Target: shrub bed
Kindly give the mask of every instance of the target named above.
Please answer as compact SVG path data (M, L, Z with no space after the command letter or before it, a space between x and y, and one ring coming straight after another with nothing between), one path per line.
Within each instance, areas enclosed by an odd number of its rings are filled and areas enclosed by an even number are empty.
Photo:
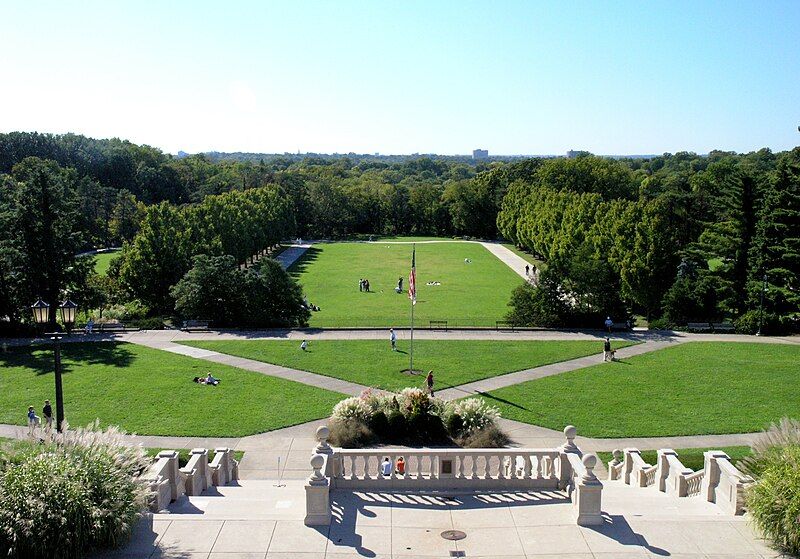
M496 423L500 416L499 411L481 399L473 398L452 402L430 396L419 388L407 388L398 393L386 395L366 390L359 396L343 400L334 407L330 423L332 444L346 448L357 448L376 444L453 445L472 448L485 447L502 447L510 441L498 427Z
M749 489L746 496L746 506L756 526L777 549L792 556L800 556L800 481L800 421L783 418L779 424L774 424L752 444L753 454L740 462L740 468L755 478L756 482Z
M58 436L54 442L7 448L0 463L0 556L11 558L75 558L84 556L87 551L118 546L126 541L134 524L145 506L145 487L134 480L134 476L145 468L148 461L143 449L123 446L118 430L99 431L96 425Z

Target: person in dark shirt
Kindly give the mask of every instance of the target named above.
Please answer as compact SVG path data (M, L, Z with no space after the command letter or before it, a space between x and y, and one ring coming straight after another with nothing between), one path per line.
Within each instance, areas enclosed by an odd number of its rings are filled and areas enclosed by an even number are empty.
M52 408L49 400L45 400L44 403L43 410L42 410L46 425L46 429L48 432L51 431L53 421Z
M606 336L604 343L604 349L603 362L607 362L612 360L612 353L610 339Z

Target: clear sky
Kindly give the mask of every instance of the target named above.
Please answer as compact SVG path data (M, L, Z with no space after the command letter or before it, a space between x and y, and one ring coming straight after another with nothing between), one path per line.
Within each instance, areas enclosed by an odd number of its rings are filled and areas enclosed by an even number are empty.
M466 153L481 146L494 154L560 154L571 148L602 154L644 154L681 151L788 149L800 143L800 0L619 2L407 1L242 2L116 1L2 1L0 8L0 131L76 132L95 137L119 137L175 151Z

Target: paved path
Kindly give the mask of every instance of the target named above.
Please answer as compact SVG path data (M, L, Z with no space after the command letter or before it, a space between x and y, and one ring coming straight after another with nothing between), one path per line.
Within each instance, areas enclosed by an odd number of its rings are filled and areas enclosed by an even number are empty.
M310 243L294 243L290 245L275 258L281 264L284 269L287 269L295 262L311 247Z
M298 382L320 388L354 396L359 395L366 387L362 385L331 377L289 368L254 360L169 342L151 341L136 341L137 344L194 358L235 367L242 369Z
M532 264L508 248L498 243L488 242L481 242L479 243L513 271L526 281L533 279L525 273L525 266Z
M444 399L451 400L483 393L524 382L592 366L602 362L602 353L597 354L502 375L496 376L440 391L437 395ZM626 347L616 351L617 358L621 359L661 349L676 344L676 342L668 341L649 341L642 344Z

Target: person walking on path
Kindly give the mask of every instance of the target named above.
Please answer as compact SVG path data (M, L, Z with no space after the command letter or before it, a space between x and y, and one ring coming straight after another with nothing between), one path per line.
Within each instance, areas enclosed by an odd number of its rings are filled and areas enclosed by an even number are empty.
M434 382L433 371L431 370L430 369L426 377L426 383L427 389L431 397L435 396L434 395Z
M29 437L34 438L36 429L40 423L40 419L35 413L33 406L29 406L27 414L28 424L28 433Z
M52 407L49 400L45 400L42 412L43 412L43 417L45 421L45 429L48 436L52 430L53 418L52 411Z
M528 277L530 272L530 266L527 264L526 263L525 269L525 273L526 277Z
M607 362L612 360L612 353L610 339L606 336L604 343L603 362Z
M394 328L390 328L390 340L392 352L397 350L396 345L396 339L397 341L396 335L393 329Z
M604 323L605 326L608 333L611 333L613 324L613 322L609 315Z

